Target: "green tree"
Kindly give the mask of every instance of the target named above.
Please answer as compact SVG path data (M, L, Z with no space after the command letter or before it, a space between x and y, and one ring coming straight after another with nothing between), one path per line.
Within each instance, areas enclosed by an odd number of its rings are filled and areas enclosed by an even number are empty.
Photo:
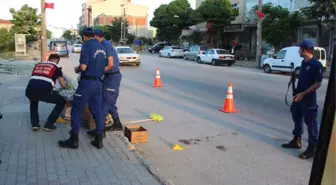
M297 11L290 13L287 8L284 8L280 6L274 6L271 4L265 4L262 8L265 17L262 22L262 34L263 40L272 45L275 49L277 51L280 49L281 45L288 42L292 42L296 37L297 29L302 25L304 21L304 17L301 13ZM254 6L254 10L258 9Z
M102 31L104 34L104 38L107 40L111 40L112 38L111 29L111 25L102 25L104 26L97 25L99 26L95 26L94 29L98 29Z
M121 37L121 24L124 24L126 33L125 32L126 37L128 35L128 31L127 29L129 25L128 21L126 20L121 19L123 18L115 18L113 22L112 21L112 25L109 28L109 33L111 34L110 36L111 38L114 42L119 41L120 41Z
M17 11L11 7L10 12L12 15L12 21L10 21L14 24L11 30L14 33L30 34L27 37L26 41L28 42L35 41L38 39L39 33L36 29L39 27L40 23L40 18L38 14L37 13L37 9L35 8L30 7L26 4L25 4Z
M47 39L51 39L52 37L52 32L49 30L47 30Z
M133 44L135 40L135 35L133 34L129 34L129 32L126 36L127 39L126 43L129 45Z
M168 4L163 4L157 8L154 12L154 18L150 21L150 25L157 28L157 34L158 34L157 38L163 41L169 41L177 40L178 38L181 34L182 33L182 29L188 28L188 27L193 25L197 22L193 19L192 14L193 16L193 10L190 6L189 2L186 0L175 0Z
M336 1L334 0L309 0L309 1L312 5L308 7L304 8L302 8L302 11L308 19L317 20L324 20L322 19L329 20L335 18L336 12Z
M0 51L5 52L10 51L14 51L15 47L14 42L14 37L13 33L9 32L7 29L3 28L1 29L0 30Z
M73 35L71 30L67 30L63 33L62 37L63 37L68 40L72 40L73 39Z
M224 32L224 28L225 28L230 25L233 20L237 17L238 13L235 9L232 9L232 6L229 0L206 0L199 6L194 15L195 16L196 16L198 22L203 22L212 23L211 27L215 32L215 34L220 34L222 37Z

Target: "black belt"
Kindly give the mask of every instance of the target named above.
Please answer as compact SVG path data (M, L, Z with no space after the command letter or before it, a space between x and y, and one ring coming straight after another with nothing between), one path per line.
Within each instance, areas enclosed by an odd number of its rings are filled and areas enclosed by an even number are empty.
M100 78L98 77L86 76L82 76L81 75L80 80L100 80Z
M117 72L106 73L103 75L108 76L116 74L119 74L121 72L119 71L115 71Z

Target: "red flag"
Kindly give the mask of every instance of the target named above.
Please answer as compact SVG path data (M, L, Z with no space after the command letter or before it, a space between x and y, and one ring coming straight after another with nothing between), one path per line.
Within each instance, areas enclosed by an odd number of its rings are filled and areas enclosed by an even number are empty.
M265 17L264 13L262 11L258 10L255 11L255 12L259 19L261 19Z
M45 3L45 9L54 9L54 3Z

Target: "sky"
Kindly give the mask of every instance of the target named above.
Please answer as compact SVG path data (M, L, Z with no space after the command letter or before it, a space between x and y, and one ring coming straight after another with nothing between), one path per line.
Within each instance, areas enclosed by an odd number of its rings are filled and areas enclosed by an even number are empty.
M53 2L55 5L54 10L47 9L46 12L47 25L50 27L51 26L58 28L64 28L68 29L74 27L72 28L77 28L77 24L78 24L81 13L81 4L86 0L44 0L47 2ZM0 0L0 19L12 19L11 15L9 11L10 8L19 9L25 4L27 4L32 7L40 9L40 0ZM168 3L172 0L131 0L132 3L140 4L148 7L149 9L148 16L149 14L149 20L153 19L153 14L154 10L162 4ZM195 4L195 0L189 0L189 2Z

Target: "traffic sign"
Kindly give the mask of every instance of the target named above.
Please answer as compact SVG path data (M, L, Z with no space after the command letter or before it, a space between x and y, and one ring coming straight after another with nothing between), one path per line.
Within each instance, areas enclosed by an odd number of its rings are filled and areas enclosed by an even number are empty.
M134 43L136 45L141 45L142 44L142 40L135 40Z

